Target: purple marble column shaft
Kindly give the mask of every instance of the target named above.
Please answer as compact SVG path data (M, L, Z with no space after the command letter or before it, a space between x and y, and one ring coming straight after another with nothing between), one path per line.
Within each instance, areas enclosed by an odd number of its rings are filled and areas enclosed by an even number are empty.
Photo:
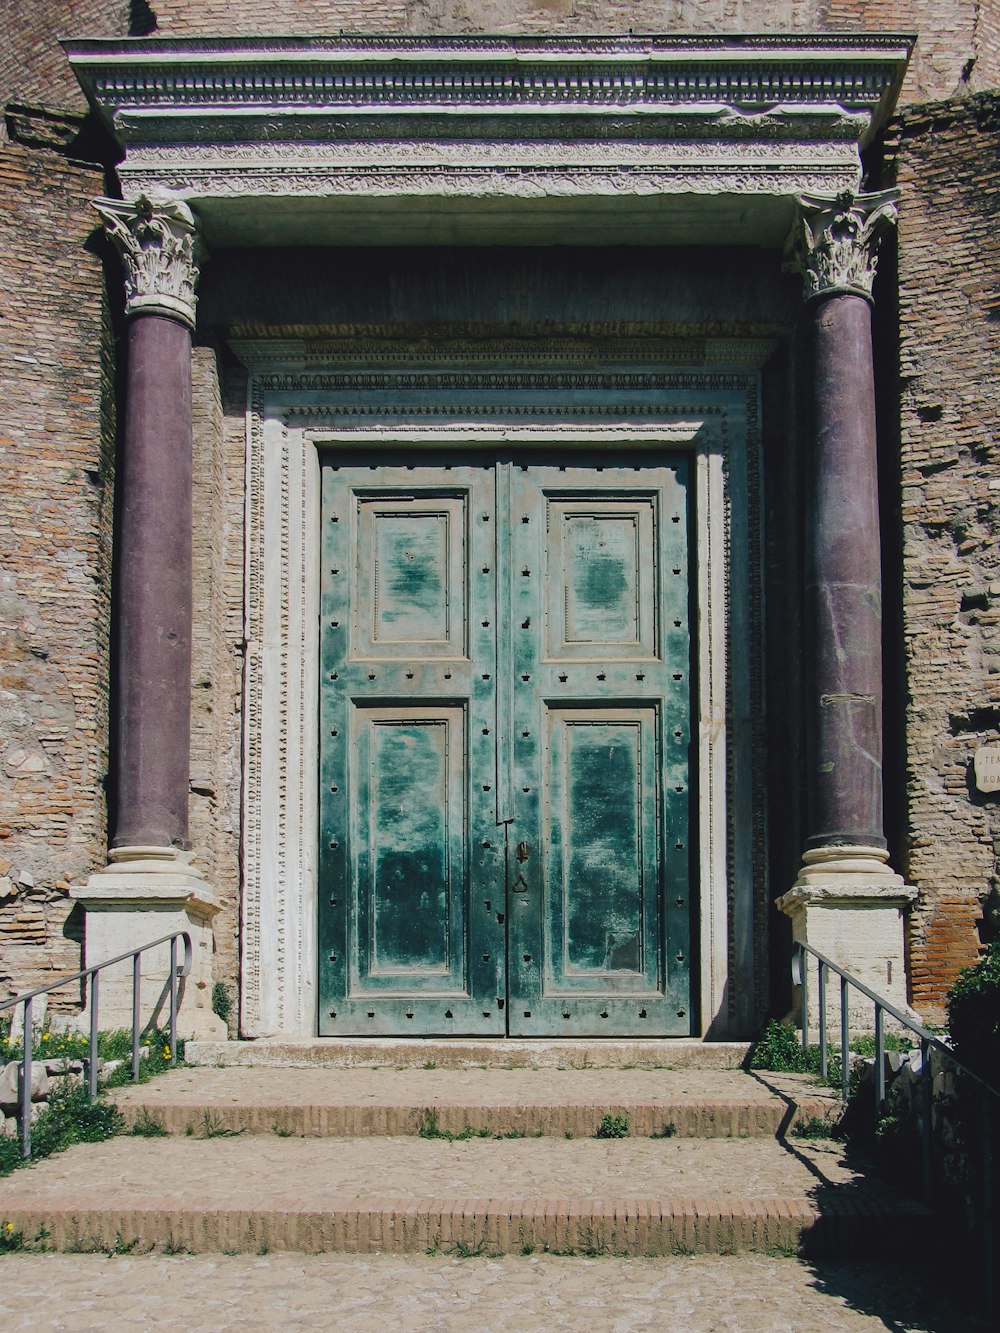
M809 741L808 848L845 845L884 847L882 769L882 653L880 536L877 479L876 427L870 305L861 295L842 292L818 297L807 306L813 340L815 437L808 511L806 599L810 668L808 680Z
M191 332L181 321L153 313L136 313L129 325L121 512L118 529L118 660L117 805L113 846L188 846L188 811L192 594L192 509Z

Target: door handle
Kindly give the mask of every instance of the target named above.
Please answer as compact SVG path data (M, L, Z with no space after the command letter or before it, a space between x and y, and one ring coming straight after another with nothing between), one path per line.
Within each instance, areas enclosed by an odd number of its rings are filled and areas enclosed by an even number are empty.
M525 840L518 843L516 851L516 857L519 863L525 863L529 858L529 850Z

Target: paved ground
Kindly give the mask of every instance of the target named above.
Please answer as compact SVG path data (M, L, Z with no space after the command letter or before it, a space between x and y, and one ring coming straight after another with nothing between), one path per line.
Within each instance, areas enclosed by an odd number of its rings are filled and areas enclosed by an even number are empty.
M5 1330L112 1330L122 1333L154 1327L199 1330L337 1329L339 1333L457 1333L472 1330L524 1333L570 1330L592 1333L748 1331L892 1330L896 1333L986 1333L988 1325L946 1291L928 1285L929 1271L858 1263L806 1263L786 1258L697 1256L661 1259L486 1258L268 1255L263 1257L36 1255L0 1254L0 1326Z
M271 1136L147 1139L128 1137L75 1147L0 1181L0 1218L5 1206L70 1199L81 1208L111 1200L119 1207L222 1207L251 1210L267 1200L272 1207L292 1201L299 1207L321 1209L333 1198L449 1199L715 1197L800 1197L827 1183L843 1184L854 1179L837 1144L805 1142L784 1148L769 1139L659 1140L472 1139L460 1142L406 1138L308 1139Z

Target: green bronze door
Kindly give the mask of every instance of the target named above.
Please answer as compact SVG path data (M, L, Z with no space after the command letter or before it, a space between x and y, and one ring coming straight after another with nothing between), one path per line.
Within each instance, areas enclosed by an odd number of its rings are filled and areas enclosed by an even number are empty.
M691 1032L689 787L690 701L687 461L565 467L517 460L468 465L409 463L391 466L330 463L323 467L321 654L320 1033L327 1034L659 1035Z

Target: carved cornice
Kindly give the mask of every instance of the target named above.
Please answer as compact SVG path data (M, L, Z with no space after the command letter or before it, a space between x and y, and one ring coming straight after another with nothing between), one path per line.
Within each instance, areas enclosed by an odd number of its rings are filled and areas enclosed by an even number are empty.
M195 253L196 230L193 215L185 203L164 193L150 190L132 202L103 198L94 199L94 206L101 218L106 231L124 261L127 314L158 314L176 318L193 328L195 323L197 268Z
M805 300L839 294L854 294L871 301L879 246L886 231L896 223L899 190L888 190L876 193L856 195L848 190L835 196L804 194L797 199L801 214L789 240L789 260L785 268L803 276Z
M898 87L914 39L897 34L802 35L786 36L673 36L549 38L363 36L334 38L83 40L65 43L71 63L92 99L105 110L159 106L213 106L231 110L240 105L346 109L352 107L598 107L675 106L712 103L759 108L788 103L872 108Z

